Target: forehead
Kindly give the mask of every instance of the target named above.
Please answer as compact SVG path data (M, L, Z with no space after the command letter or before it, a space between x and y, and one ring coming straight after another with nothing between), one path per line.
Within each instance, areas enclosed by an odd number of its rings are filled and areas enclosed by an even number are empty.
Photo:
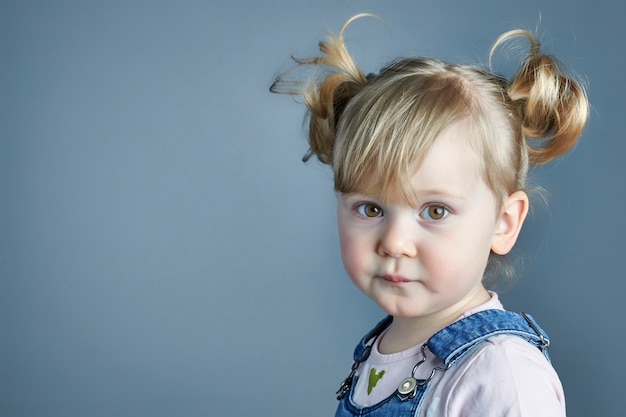
M469 124L462 122L458 122L445 129L437 138L428 152L424 156L420 163L414 166L413 183L417 178L422 186L429 184L442 186L448 184L461 186L475 181L481 177L482 170L479 156L470 144L468 134Z
M400 202L412 205L418 204L422 196L435 194L456 197L469 196L478 183L483 181L483 172L481 160L468 139L469 123L463 121L459 121L446 128L435 140L432 145L419 160L413 161L410 168L405 174L389 182L385 172L374 167L370 167L360 180L355 191L389 202Z

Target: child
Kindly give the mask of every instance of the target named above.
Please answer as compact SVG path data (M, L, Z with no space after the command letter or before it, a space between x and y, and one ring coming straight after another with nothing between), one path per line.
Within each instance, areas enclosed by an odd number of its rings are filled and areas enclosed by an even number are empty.
M321 56L296 62L301 66L314 66L318 79L299 82L280 76L271 87L272 92L303 95L308 110L310 153L333 168L341 253L344 266L353 283L388 314L355 348L353 369L338 391L337 416L499 416L565 416L564 391L547 355L548 337L530 315L505 312L495 292L487 290L483 281L489 268L499 265L514 245L530 205L525 191L528 166L543 164L571 149L581 133L588 114L586 95L580 85L564 75L555 59L540 52L540 45L528 31L510 31L497 38L492 51L510 38L523 37L531 43L529 53L512 81L475 66L455 65L424 57L396 60L376 74L364 76L345 49L342 33L359 14L346 22L338 35L320 43Z

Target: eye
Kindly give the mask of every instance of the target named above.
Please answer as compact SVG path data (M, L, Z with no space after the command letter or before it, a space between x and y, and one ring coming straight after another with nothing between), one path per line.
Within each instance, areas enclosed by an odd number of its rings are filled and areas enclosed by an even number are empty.
M422 210L420 214L421 217L428 220L440 220L444 218L449 214L449 210L445 207L441 205L430 205Z
M361 203L356 206L355 209L358 214L362 216L371 218L376 217L381 217L383 214L383 210L378 206L374 204L370 203Z

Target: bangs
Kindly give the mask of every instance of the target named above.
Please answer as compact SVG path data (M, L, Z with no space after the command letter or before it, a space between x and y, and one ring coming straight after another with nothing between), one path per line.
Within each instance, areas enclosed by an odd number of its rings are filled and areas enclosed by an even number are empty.
M415 77L405 74L401 77L387 77L383 71L375 81L352 100L346 108L338 126L336 146L334 152L333 165L336 191L347 193L357 192L388 201L391 195L399 196L412 207L417 201L410 180L437 138L446 127L470 115L469 102L463 83L458 77L436 75L429 77Z
M411 182L411 178L416 168L427 153L430 146L399 146L395 147L392 145L387 147L381 146L373 147L366 153L359 155L355 155L354 162L350 158L336 164L335 185L336 190L343 193L357 193L373 197L387 203L391 202L392 196L401 196L402 202L412 206L416 200L415 194ZM402 145L420 143L425 145L425 141L409 140L397 140Z

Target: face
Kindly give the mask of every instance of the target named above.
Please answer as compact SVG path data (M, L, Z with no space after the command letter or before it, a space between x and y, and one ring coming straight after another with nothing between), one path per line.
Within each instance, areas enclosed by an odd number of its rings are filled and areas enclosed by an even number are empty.
M342 258L346 271L355 285L389 314L398 317L432 317L435 321L439 317L459 314L484 302L487 293L481 283L498 223L496 198L482 179L477 156L468 144L466 138L467 126L460 122L451 126L442 133L411 178L411 184L416 200L409 205L398 191L387 191L384 201L379 195L369 195L356 191L352 193L340 193L338 197L338 224ZM361 189L371 189L366 183Z

